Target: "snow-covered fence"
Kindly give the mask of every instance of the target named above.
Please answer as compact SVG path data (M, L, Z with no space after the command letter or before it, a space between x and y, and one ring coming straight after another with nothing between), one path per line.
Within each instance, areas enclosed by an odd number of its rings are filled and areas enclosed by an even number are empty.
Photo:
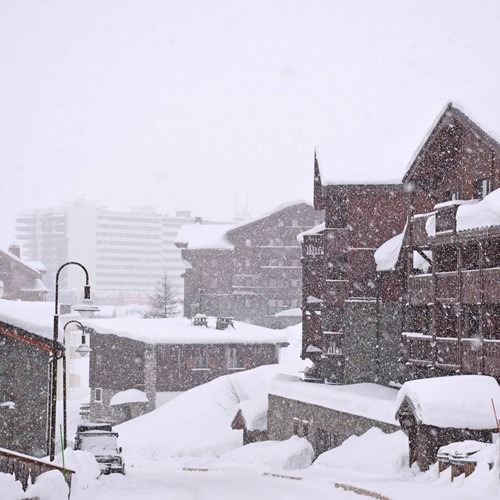
M20 481L25 491L28 486L29 482L34 482L37 477L42 474L49 471L56 470L60 471L63 475L70 489L71 489L71 478L75 471L57 466L32 457L1 448L0 449L0 472L10 474L14 474L16 480Z

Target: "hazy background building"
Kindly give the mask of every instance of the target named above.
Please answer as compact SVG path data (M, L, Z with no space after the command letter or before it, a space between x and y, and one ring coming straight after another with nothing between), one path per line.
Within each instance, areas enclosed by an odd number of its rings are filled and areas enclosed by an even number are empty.
M181 211L172 216L158 213L153 206L133 207L126 211L114 210L85 201L79 200L57 207L51 207L19 212L16 218L16 236L26 259L43 262L46 269L45 283L50 292L49 299L53 293L57 271L62 264L69 261L77 261L84 265L90 274L93 299L112 304L144 303L165 271L180 297L183 293L183 280L181 275L185 271L180 251L173 242L180 227L193 221L190 211ZM59 285L62 300L72 301L79 300L83 282L82 270L75 266L70 266L60 274Z

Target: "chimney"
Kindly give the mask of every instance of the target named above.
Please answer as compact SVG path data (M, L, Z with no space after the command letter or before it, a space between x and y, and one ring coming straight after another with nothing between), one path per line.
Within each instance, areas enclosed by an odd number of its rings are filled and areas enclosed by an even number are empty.
M194 223L202 224L202 217L195 217L194 219Z
M14 255L19 259L20 259L21 253L21 249L19 245L15 244L11 244L8 249L9 253L10 253Z

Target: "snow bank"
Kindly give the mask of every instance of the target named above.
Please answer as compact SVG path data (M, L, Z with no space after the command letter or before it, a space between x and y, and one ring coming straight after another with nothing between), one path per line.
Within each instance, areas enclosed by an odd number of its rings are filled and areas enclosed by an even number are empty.
M398 475L408 468L408 440L403 431L387 434L375 427L358 437L353 435L346 440L338 447L328 451L319 456L313 464L313 468L334 468L354 470L358 472L388 476Z
M21 500L24 496L22 485L18 480L17 482L12 474L8 474L0 473L0 484L1 498L5 500Z
M492 398L497 408L500 408L500 387L493 377L478 375L460 375L454 376L415 380L404 383L398 393L396 401L396 412L400 407L406 398L414 408L415 415L422 423L444 428L448 427L478 429L495 429L496 425L491 402Z
M66 448L64 454L64 463L66 468L75 471L75 473L72 477L71 489L73 493L88 489L95 483L100 474L100 469L93 454L88 451L74 450L70 448ZM63 466L62 454L58 454L55 458L54 463L59 466Z
M310 466L314 458L314 451L307 439L293 436L285 441L267 441L252 443L229 452L220 457L218 463L262 465L270 468L277 469L291 470L304 469Z
M267 430L267 421L268 401L267 394L261 394L256 397L242 401L238 406L239 410L241 410L245 422L246 428L250 431L263 431Z
M29 485L26 491L26 498L36 498L39 500L68 500L69 488L65 481L64 477L61 472L54 470L43 473L37 477L36 481L33 485Z

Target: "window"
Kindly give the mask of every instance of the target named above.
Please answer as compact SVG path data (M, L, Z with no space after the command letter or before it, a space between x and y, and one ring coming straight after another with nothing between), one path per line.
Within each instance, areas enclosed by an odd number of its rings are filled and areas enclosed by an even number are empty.
M207 357L205 354L201 353L196 356L195 360L195 364L194 368L197 369L207 369L208 367L208 362Z
M292 422L293 424L293 434L299 436L299 419L294 417Z
M252 299L246 298L244 304L246 305L244 306L248 308L252 307Z
M491 190L490 179L486 178L482 178L484 179L480 179L476 180L475 185L475 198L480 199L484 199L485 196L489 194Z
M241 352L239 352L238 348L234 347L229 347L227 350L227 361L228 369L240 369L244 368L244 364L242 359Z
M94 392L94 402L98 403L102 403L102 388L96 388Z
M251 239L246 239L245 241L245 245L246 247L250 247L251 245Z

